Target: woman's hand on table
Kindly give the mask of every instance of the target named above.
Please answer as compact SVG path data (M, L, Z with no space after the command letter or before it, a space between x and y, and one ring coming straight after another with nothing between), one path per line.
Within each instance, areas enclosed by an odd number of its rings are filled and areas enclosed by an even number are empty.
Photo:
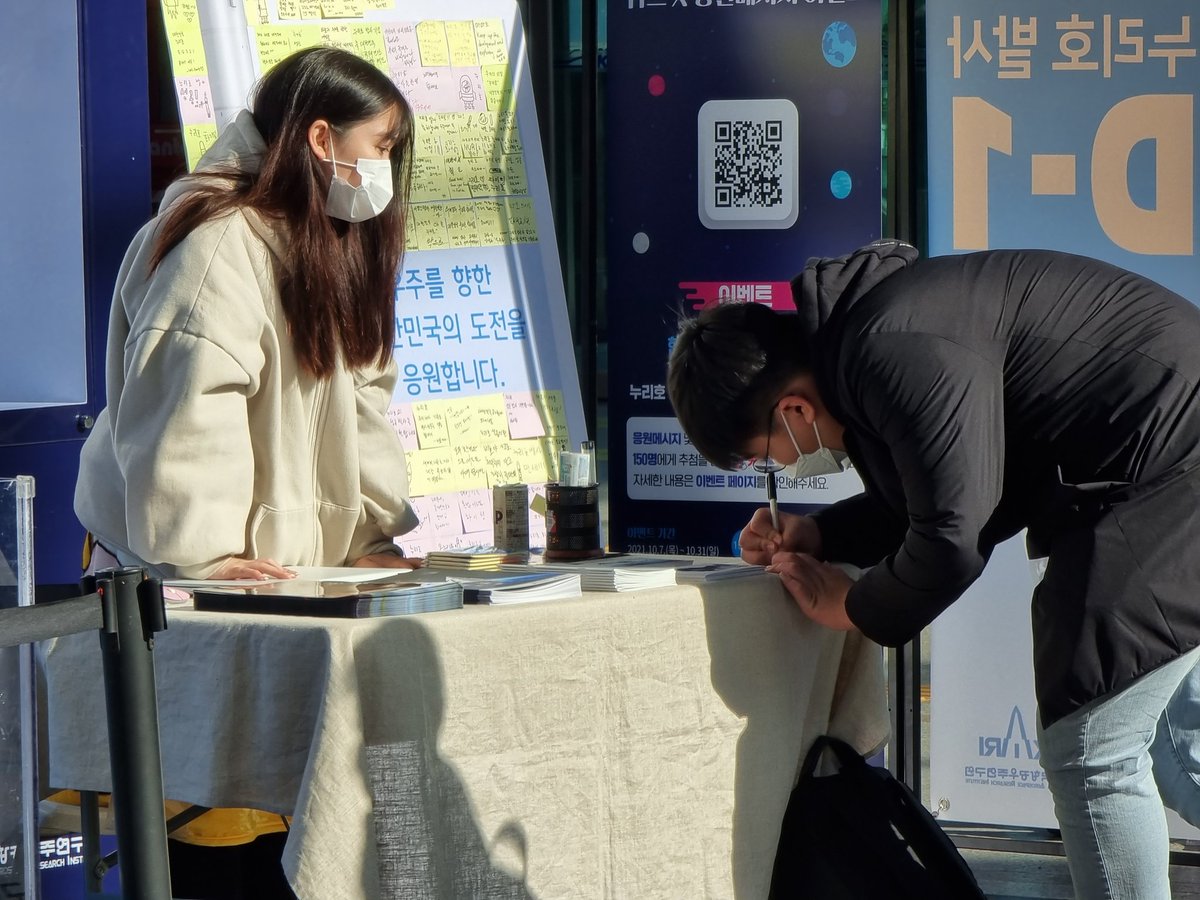
M245 579L257 580L278 579L290 579L296 577L296 573L285 568L275 561L270 559L247 559L235 557L231 557L216 570L208 576L208 580L222 580Z
M747 563L757 565L769 565L776 554L782 551L800 552L818 556L821 549L821 536L815 521L812 517L779 512L780 530L774 528L769 507L756 510L751 519L743 528L738 539L741 558Z
M778 574L785 588L808 617L819 624L835 630L846 631L856 628L846 613L846 600L849 589L854 583L853 579L838 567L820 562L810 555L803 553L779 552L771 560L767 571Z
M414 569L423 566L425 560L420 557L406 557L396 553L385 553L364 556L352 563L352 567Z

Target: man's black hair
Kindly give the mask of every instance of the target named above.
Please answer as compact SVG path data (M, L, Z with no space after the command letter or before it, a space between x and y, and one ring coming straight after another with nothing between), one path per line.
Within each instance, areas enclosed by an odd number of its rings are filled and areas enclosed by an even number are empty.
M696 317L682 317L668 365L667 385L669 396L682 428L703 457L722 469L736 468L744 459L744 449L752 439L768 430L771 409L795 376L809 370L808 343L795 314L779 313L758 303L730 303L704 310Z

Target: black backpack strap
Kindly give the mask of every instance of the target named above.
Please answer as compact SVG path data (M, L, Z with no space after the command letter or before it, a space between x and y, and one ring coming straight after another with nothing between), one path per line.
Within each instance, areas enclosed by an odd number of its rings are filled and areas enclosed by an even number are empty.
M825 749L829 749L833 751L838 760L840 767L866 766L866 760L852 746L838 738L828 735L820 735L815 739L806 756L799 776L801 780L812 777L819 762L821 756Z

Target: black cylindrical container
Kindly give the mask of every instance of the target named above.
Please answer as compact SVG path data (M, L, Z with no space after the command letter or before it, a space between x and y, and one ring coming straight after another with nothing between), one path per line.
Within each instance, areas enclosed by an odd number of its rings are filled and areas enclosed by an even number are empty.
M603 549L600 545L599 491L597 485L570 487L551 482L546 485L546 546L543 556L548 559L577 559L603 556Z

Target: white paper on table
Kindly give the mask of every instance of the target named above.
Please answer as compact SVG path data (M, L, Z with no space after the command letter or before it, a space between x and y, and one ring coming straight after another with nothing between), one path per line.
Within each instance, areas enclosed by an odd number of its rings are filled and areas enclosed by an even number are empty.
M403 579L409 569L403 568L333 567L304 566L288 566L288 570L296 573L297 578L306 580L349 583L363 583L384 580ZM252 584L259 584L290 580L281 578L266 578L264 579L211 579L207 580L173 579L165 581L163 585L190 590L200 587L245 587Z

